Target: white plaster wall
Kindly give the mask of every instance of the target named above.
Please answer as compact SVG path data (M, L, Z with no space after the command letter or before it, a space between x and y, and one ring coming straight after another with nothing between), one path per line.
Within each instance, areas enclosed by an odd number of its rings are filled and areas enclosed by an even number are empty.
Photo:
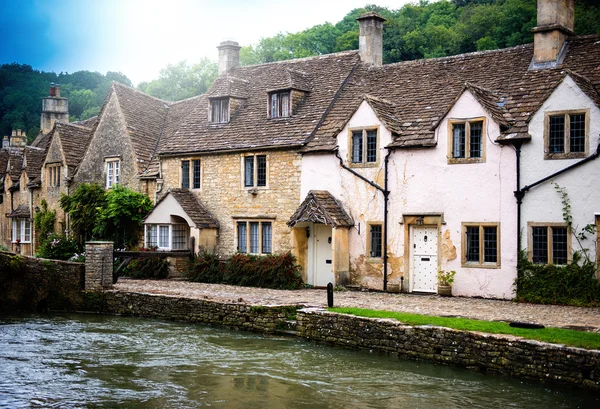
M437 146L433 148L396 150L390 157L389 172L390 201L388 227L388 248L391 257L404 257L404 227L401 223L403 214L436 212L443 213L446 224L442 227L442 235L447 229L458 256L452 260L442 260L441 269L458 271L452 292L456 295L507 298L513 297L513 282L516 276L516 202L513 195L516 186L515 153L511 147L503 147L492 142L499 136L499 127L492 119L487 120L486 162L477 164L459 164L449 165L447 161L448 143L448 118L474 118L488 115L471 94L466 91L457 102L437 130ZM365 221L383 221L383 195L339 166L339 162L333 155L319 154L308 154L303 156L302 177L302 199L312 189L327 189L345 206L357 223L361 222L361 235L355 227L350 233L350 252L351 263L367 253ZM461 222L500 222L501 269L461 268ZM341 156L346 159L348 127L381 125L380 132L383 148L391 141L391 134L379 121L368 104L363 103L353 117L348 125L337 137ZM356 170L383 186L383 161L386 151L382 148L380 167ZM375 288L383 288L383 274L370 277L362 284ZM408 266L405 259L401 271L408 279ZM390 282L397 282L399 273L393 273L388 276Z
M595 222L594 213L600 213L600 187L598 180L600 173L600 157L573 170L556 177L530 190L523 198L521 230L523 234L522 248L527 248L527 222L563 222L561 197L555 189L553 182L566 189L570 200L573 219L573 227L578 231L585 225ZM595 152L599 144L600 126L600 111L593 102L576 84L568 75L530 120L529 129L533 140L522 147L521 187L528 185L582 160L583 159L562 159L544 160L544 124L545 112L566 110L589 109L590 117L588 156ZM595 249L592 240L583 243L586 248L590 249L592 257L596 257ZM573 238L573 250L579 250L577 243Z
M195 223L190 218L175 198L169 194L153 210L143 223L146 224L169 224L172 222L171 217L173 215L178 216L186 220L190 227L195 227Z

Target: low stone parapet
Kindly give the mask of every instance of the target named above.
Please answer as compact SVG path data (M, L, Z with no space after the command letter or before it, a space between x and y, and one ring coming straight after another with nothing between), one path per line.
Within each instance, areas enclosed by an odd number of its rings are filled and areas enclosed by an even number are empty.
M297 335L304 338L336 345L371 350L405 358L425 360L441 364L455 365L487 372L541 380L596 389L600 389L600 350L589 350L529 340L509 335L491 334L463 331L433 326L407 326L395 320L366 318L329 312L321 309L304 309L297 312Z

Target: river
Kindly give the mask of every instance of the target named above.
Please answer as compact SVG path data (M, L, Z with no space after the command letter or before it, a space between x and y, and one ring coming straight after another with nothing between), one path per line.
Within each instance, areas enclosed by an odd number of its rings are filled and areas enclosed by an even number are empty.
M596 392L549 385L421 362L410 361L363 351L346 350L286 337L266 336L205 326L148 319L91 315L62 314L48 315L0 316L0 408L190 408L203 407L226 408L445 408L600 408L600 398Z

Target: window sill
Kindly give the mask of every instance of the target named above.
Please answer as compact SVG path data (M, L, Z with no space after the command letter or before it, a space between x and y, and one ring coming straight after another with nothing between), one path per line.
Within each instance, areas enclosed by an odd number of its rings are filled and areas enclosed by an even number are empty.
M379 167L380 164L378 160L377 162L360 163L348 162L347 165L350 168L374 168Z
M383 262L383 258L381 257L367 257L366 262L366 263L371 264L382 264Z
M587 152L578 152L576 153L547 153L544 155L544 159L547 160L574 159L582 159L587 157Z
M485 163L485 160L482 158L449 158L448 160L448 164L452 165L453 164L470 164Z
M470 268L491 269L497 269L501 268L501 265L496 263L487 263L481 264L473 262L462 262L461 267L466 268Z

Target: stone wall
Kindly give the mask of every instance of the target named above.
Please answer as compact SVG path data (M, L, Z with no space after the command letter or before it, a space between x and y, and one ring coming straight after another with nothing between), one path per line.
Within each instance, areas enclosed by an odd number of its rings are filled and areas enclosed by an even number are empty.
M0 251L0 311L4 312L14 310L29 311L48 310L77 310L82 304L82 292L84 273L84 264L34 258Z
M125 293L107 290L104 294L103 312L114 314L129 315L216 325L265 333L274 333L279 326L286 321L288 315L295 311L296 307L262 306L252 306L235 303L226 303L197 299L191 299L136 293Z
M385 319L373 319L333 313L317 309L304 309L297 312L298 335L305 338L330 344L375 351L405 358L425 360L440 364L455 365L487 372L581 386L600 390L600 351L567 347L519 338L514 336L476 333L431 326L407 326L395 320Z
M113 282L113 253L114 247L113 242L103 241L96 241L94 242L86 242L85 283L85 290L101 290L112 286Z
M268 169L267 186L254 189L254 194L251 189L243 187L242 162L243 155L239 153L162 158L161 164L164 183L163 192L170 188L181 187L180 172L182 160L201 159L201 188L193 191L220 224L217 247L219 253L225 255L233 255L236 251L235 221L253 219L273 222L273 253L284 253L291 250L290 230L286 224L300 203L300 177L301 157L297 151L258 151L251 154L267 155L267 165Z

